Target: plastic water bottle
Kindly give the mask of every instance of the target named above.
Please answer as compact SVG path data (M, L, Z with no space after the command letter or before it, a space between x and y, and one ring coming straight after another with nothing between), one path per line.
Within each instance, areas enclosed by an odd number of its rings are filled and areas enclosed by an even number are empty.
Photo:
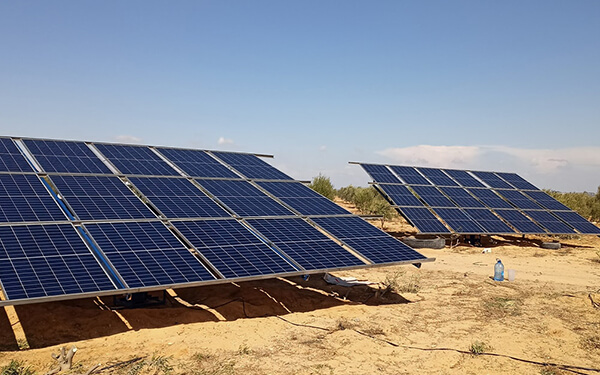
M504 279L504 266L499 258L498 260L497 258L497 262L494 267L494 275L493 279L496 281L503 281Z

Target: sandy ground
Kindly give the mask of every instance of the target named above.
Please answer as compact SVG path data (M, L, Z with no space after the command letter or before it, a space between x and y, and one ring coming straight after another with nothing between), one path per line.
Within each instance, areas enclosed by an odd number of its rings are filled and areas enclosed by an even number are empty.
M424 255L437 258L436 262L423 264L421 269L411 266L384 267L335 273L380 283L372 286L343 287L329 285L317 274L304 281L299 277L176 290L177 298L169 297L165 306L114 311L104 309L103 303L110 304L111 298L78 300L15 307L31 350L19 350L6 314L0 311L0 365L4 366L13 359L24 361L42 374L54 365L50 355L63 345L77 347L76 362L81 372L99 362L104 366L142 357L135 363L105 370L100 373L246 374L582 374L600 373L600 309L594 308L588 295L600 303L600 239L593 236L561 240L562 250L539 249L540 238L515 238L494 237L490 253L482 253L483 248L465 245L439 250L420 250ZM516 281L495 282L491 280L495 258L501 258L506 268L516 270ZM399 221L385 227L390 233L406 235L412 229ZM499 356L470 354L471 349L480 349ZM392 285L396 290L380 294L384 285ZM543 366L538 363L556 363L559 367Z

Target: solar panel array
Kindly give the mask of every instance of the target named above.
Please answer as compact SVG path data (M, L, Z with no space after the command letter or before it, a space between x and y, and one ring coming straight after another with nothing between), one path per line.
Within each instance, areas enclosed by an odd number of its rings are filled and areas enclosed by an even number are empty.
M87 142L0 137L0 269L1 305L144 291L266 277L301 274L334 269L396 263L419 263L429 260L392 237L373 227L252 154ZM338 237L328 229L328 219L351 219L356 229L370 234Z
M439 234L457 233L462 234L509 234L513 233L532 234L600 234L600 228L586 220L575 212L515 173L459 170L359 163L373 179L377 189L406 219L422 233Z

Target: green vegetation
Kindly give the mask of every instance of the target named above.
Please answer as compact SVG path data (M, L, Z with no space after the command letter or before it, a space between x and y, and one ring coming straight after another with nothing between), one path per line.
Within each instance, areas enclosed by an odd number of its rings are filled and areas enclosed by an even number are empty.
M335 199L336 192L331 182L330 178L320 174L316 177L314 177L309 187L320 194L331 200Z
M469 348L469 352L474 355L479 355L489 350L492 350L490 346L484 342L478 341L476 341L471 344Z
M28 366L26 366L23 362L12 360L8 365L4 366L1 370L0 375L34 375L35 371Z
M571 193L564 193L546 190L547 193L570 208L576 211L585 218L594 221L600 221L600 188L599 186L596 195L585 192L581 193L569 192Z
M382 226L385 220L390 220L398 215L396 212L384 198L379 194L375 188L371 186L366 188L350 186L340 188L337 192L338 197L347 202L354 204L361 214L366 215L373 215L382 216Z

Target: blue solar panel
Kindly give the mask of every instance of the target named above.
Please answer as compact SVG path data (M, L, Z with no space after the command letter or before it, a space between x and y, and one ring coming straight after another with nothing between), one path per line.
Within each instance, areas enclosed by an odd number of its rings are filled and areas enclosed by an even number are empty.
M415 185L431 185L431 183L420 174L418 172L415 168L411 167L401 166L390 166L394 173L402 179L405 183Z
M302 219L296 218L288 219L251 219L247 220L248 223L285 253L292 259L307 270L314 270L353 266L364 265L365 263L328 238Z
M435 187L431 186L410 186L420 197L424 201L429 205L433 207L456 207L454 203L453 203L445 196Z
M33 171L32 167L21 153L15 144L11 139L5 138L0 138L0 171L23 172L29 172Z
M472 173L488 185L493 188L508 189L513 189L514 187L502 179L492 172L473 171Z
M246 177L252 179L290 180L293 179L256 156L251 154L246 154L226 152L211 152L216 156L223 161L231 166L236 170Z
M463 188L459 187L440 187L440 191L441 190L455 202L457 206L464 208L483 208L484 206L481 202L472 196L468 191Z
M403 207L399 209L402 214L422 233L450 233L450 231L441 223L437 217L430 212L428 208L422 207Z
M420 172L431 181L434 185L441 186L458 186L458 184L444 173L443 171L439 169L429 168L425 168L419 167L418 170Z
M118 177L108 176L52 176L52 180L63 197L73 210L77 217L82 220L129 219L156 218L153 213Z
M557 210L570 211L571 209L558 201L546 193L542 191L526 191L525 194L530 197L543 207L550 210Z
M557 216L564 221L573 227L578 231L583 234L600 234L600 228L593 224L588 221L576 212L572 211L553 211L553 214Z
M465 212L458 208L436 208L434 211L457 233L486 233L485 229L481 226L477 224L474 220L465 214Z
M406 186L402 185L382 184L377 187L388 195L395 205L399 206L408 207L424 207L423 203L411 193L409 189Z
M515 209L501 209L499 210L495 210L495 212L514 227L521 233L547 233L544 229L532 221L524 215L519 211Z
M489 189L467 189L470 193L474 195L487 206L494 209L501 208L499 209L505 208L510 209L515 208L511 204L506 201L496 194L493 190Z
M119 169L122 174L144 175L173 176L177 176L180 174L157 155L149 148L144 146L135 146L108 144L94 144L109 161Z
M538 188L527 181L521 177L517 174L513 173L506 173L496 172L495 174L502 178L513 186L518 189L529 190L539 190Z
M567 234L576 233L574 229L560 220L549 212L545 211L524 210L525 213L539 224L545 228L551 233L556 234Z
M0 227L0 280L4 292L9 300L115 290L115 286L71 224L53 225L4 226Z
M227 278L246 277L298 271L293 266L236 220L203 220L201 221L177 221L172 223L211 264Z
M280 199L288 205L303 215L327 215L350 214L350 213L330 200L322 196L301 183L293 182L258 182L257 184L274 196Z
M361 254L375 264L380 264L407 261L415 261L426 259L425 257L403 243L358 217L331 217L329 218L316 218L312 220L319 225L319 226L334 236L341 239L356 251Z
M509 227L509 226L496 216L493 213L493 212L487 209L465 209L464 211L489 233L515 233L515 231Z
M496 190L496 192L502 196L511 203L518 208L525 209L541 209L542 207L537 204L532 200L528 197L519 191L515 190Z
M259 190L246 181L224 180L197 180L197 182L209 191L238 215L244 217L273 216L280 216L293 215L293 213Z
M25 139L24 143L41 166L45 171L50 172L81 173L92 173L111 174L112 172L94 153L84 142L62 141L40 140L29 140Z
M448 169L443 171L450 176L462 186L465 187L486 187L484 185L467 172L462 170L452 170Z
M167 286L175 284L204 281L215 279L200 262L161 222L128 222L126 223L114 223L86 224L86 228L100 248L130 288L157 286Z
M204 177L213 178L217 177L230 178L238 178L239 176L205 152L200 150L177 149L165 148L157 148L161 153L186 173L190 176L197 177Z
M156 177L131 177L130 180L136 188L140 190L150 201L157 208L168 218L189 218L196 217L200 218L219 217L231 217L231 215L205 194L189 180L180 178Z
M34 175L2 174L0 177L0 222L26 222L55 221L66 220L66 217L55 200L46 189L38 177Z
M374 181L382 183L402 183L387 167L383 165L369 164L361 164L362 168L371 176Z

